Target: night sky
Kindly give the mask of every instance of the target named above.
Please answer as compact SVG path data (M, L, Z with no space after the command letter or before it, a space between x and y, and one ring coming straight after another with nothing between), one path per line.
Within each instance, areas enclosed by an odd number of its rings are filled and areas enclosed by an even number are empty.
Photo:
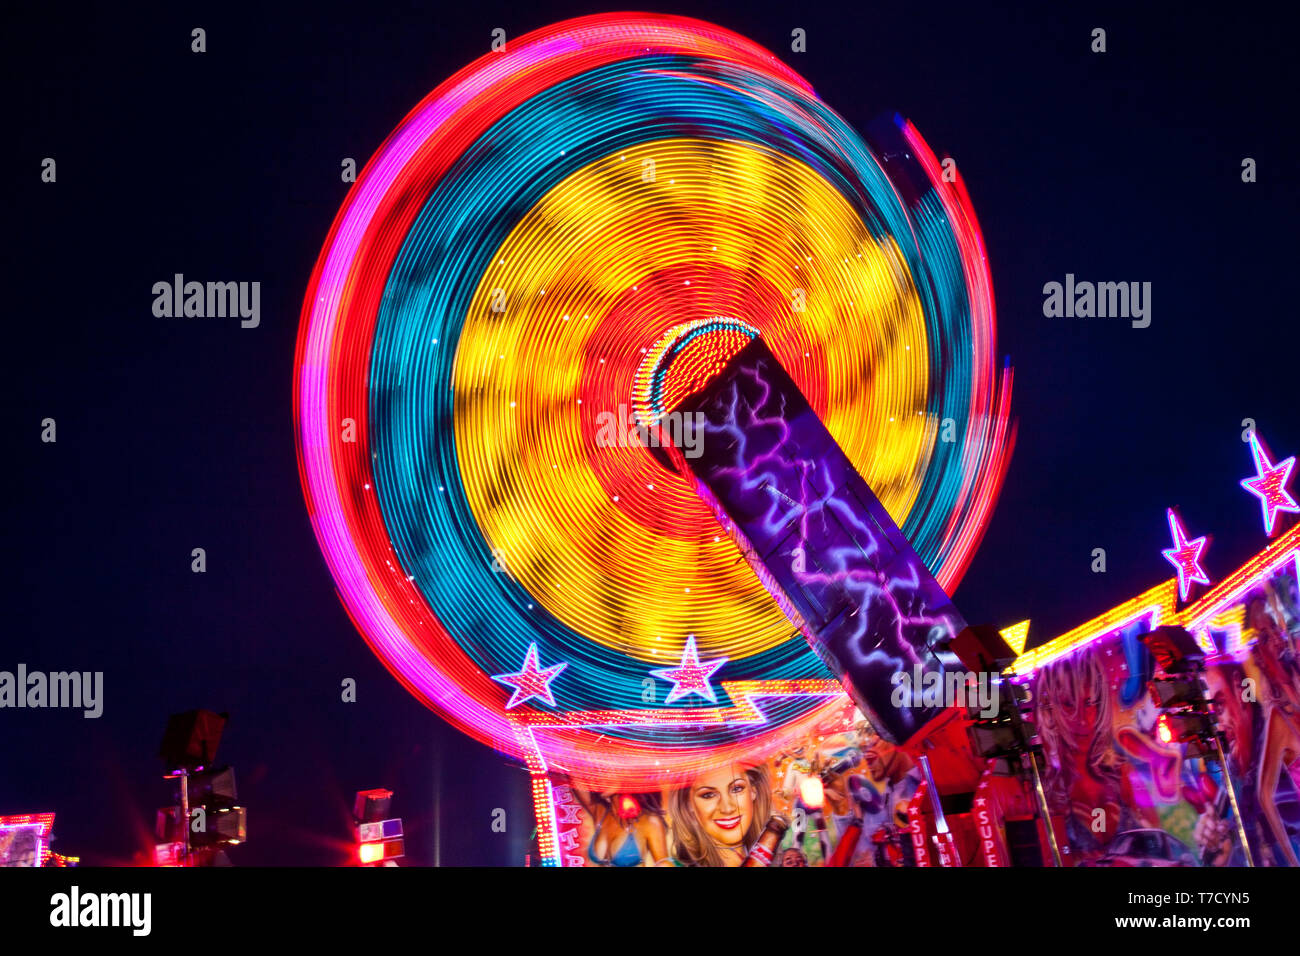
M340 604L312 532L298 481L291 406L292 361L301 300L314 262L348 186L338 176L343 156L363 162L426 92L488 48L494 27L514 36L556 20L609 8L586 4L427 3L233 7L225 3L151 13L29 5L7 14L6 59L13 69L5 164L10 357L3 408L13 483L5 499L8 620L0 644L0 669L104 671L104 716L90 721L71 711L0 710L0 812L58 811L56 850L96 863L126 863L150 844L154 808L170 803L156 749L168 713L202 706L232 713L219 758L235 766L250 823L249 842L230 853L236 864L339 864L350 850L349 807L355 789L389 786L408 829L408 863L435 862L435 806L440 807L441 864L520 864L532 824L524 770L447 726L404 691L363 644ZM1004 625L1032 617L1031 641L1041 641L1170 576L1164 507L1178 504L1192 535L1213 534L1206 563L1212 578L1229 572L1264 544L1259 504L1236 484L1253 471L1241 420L1252 417L1277 458L1300 452L1293 363L1297 135L1292 37L1245 4L1215 18L1086 6L1074 11L981 12L964 5L731 2L657 7L714 21L774 50L859 131L880 112L901 111L935 149L958 160L984 231L999 317L999 350L1013 362L1019 439L997 512L954 601L969 620ZM151 285L180 272L197 279L261 281L261 324L153 317ZM1078 280L1152 282L1152 323L1043 317L1043 283ZM190 53L192 27L206 28L208 53ZM342 678L358 680L358 703L339 701ZM1107 29L1107 53L1089 52L1093 27ZM790 53L792 28L807 30L808 52ZM207 550L207 574L190 572L192 548ZM57 183L41 183L41 159L57 159ZM1258 161L1258 183L1241 182L1242 158ZM57 420L57 444L40 442L43 418ZM1095 547L1107 549L1107 574L1089 570ZM493 809L507 810L507 833L491 831Z

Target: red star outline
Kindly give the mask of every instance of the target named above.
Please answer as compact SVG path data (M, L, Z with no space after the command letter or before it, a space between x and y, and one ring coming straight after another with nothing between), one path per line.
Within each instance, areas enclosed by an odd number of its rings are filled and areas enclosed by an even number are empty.
M1201 554L1207 543L1207 538L1203 536L1189 541L1186 537L1186 533L1175 511L1170 507L1167 514L1174 547L1162 551L1163 556L1176 568L1180 598L1186 600L1192 583L1197 582L1209 585L1211 582L1200 564Z
M1267 537L1273 535L1278 512L1300 513L1300 507L1287 489L1296 460L1294 456L1274 465L1253 431L1250 435L1251 450L1257 473L1255 477L1240 480L1241 487L1260 499L1264 517L1265 530Z
M728 658L718 658L705 663L700 662L694 637L690 636L683 651L680 665L675 668L653 669L649 672L654 676L674 684L665 701L666 706L689 694L697 694L712 703L716 703L716 696L710 681L711 676L727 662Z
M493 675L492 679L512 686L515 690L504 709L510 710L534 697L539 698L552 706L556 706L549 684L567 667L567 663L562 662L543 669L539 667L537 642L532 642L525 656L522 671L510 674Z

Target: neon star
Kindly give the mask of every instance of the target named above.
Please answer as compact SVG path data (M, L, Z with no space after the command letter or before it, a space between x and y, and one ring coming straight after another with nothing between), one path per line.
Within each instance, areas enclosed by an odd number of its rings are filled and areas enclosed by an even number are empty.
M712 703L716 703L715 693L710 681L711 677L729 658L718 658L705 663L699 661L695 639L692 635L688 640L683 652L680 665L675 668L656 669L649 671L654 676L674 684L664 703L671 704L682 697L692 694L697 694Z
M1244 479L1239 483L1244 489L1260 498L1263 511L1266 535L1272 536L1278 512L1300 513L1300 506L1286 489L1296 460L1294 456L1274 466L1253 432L1249 435L1253 458L1258 473L1256 477Z
M514 687L514 692L504 709L509 710L534 697L539 698L552 706L556 706L549 684L568 666L563 662L539 670L537 643L533 642L527 651L522 669L519 673L493 675L492 679Z
M1186 537L1186 533L1178 517L1173 509L1167 509L1168 520L1174 544L1173 548L1163 550L1163 555L1176 568L1181 599L1186 601L1191 583L1197 582L1209 585L1211 582L1200 565L1201 555L1208 541L1204 536L1189 541Z

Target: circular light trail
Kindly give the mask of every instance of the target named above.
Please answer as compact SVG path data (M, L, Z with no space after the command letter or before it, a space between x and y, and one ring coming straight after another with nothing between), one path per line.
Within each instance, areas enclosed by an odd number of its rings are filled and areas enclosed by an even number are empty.
M413 110L365 167L335 220L305 297L295 368L295 413L302 481L314 528L346 609L371 647L411 693L468 733L515 756L540 750L554 767L629 790L779 745L805 732L836 700L808 689L829 676L680 475L628 435L647 414L658 416L752 334L762 335L943 585L954 588L986 524L1008 457L1009 372L996 370L992 294L978 228L960 180L952 184L910 123L899 125L926 183L903 196L867 144L770 53L723 29L685 18L606 14L561 23L519 38L458 72ZM716 701L651 674L684 666L694 652Z

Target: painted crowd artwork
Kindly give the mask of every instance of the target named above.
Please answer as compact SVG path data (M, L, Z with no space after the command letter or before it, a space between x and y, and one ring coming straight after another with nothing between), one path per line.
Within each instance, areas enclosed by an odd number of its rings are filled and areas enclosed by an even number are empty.
M727 764L671 789L645 794L589 791L566 779L555 779L556 819L564 866L741 866L902 866L913 858L907 810L922 780L916 764L907 754L879 736L846 698L840 711L809 735L761 762Z
M909 753L881 738L846 696L841 709L807 735L764 760L720 766L676 788L640 794L590 791L563 777L552 777L561 863L568 866L939 866L944 849L936 834L920 768ZM1033 681L1033 715L1043 746L1043 785L1065 866L1240 866L1245 862L1221 768L1214 762L1188 756L1184 745L1161 742L1148 687L1153 664L1139 637L1153 624L1146 616L1037 669ZM1300 604L1295 566L1287 564L1253 586L1193 634L1206 652L1205 685L1225 736L1227 757L1256 866L1300 866ZM1052 865L1030 782L999 761L990 761L970 804L949 815L953 850L965 866Z
M1044 746L1048 804L1065 819L1070 854L1083 865L1245 865L1222 772L1215 762L1187 758L1185 746L1160 742L1156 729L1158 714L1146 691L1151 662L1136 637L1145 627L1140 622L1041 668L1035 676L1036 719ZM1300 678L1300 604L1295 567L1288 563L1252 588L1202 630L1193 632L1206 652L1206 686L1226 740L1226 754L1257 866L1300 866Z

